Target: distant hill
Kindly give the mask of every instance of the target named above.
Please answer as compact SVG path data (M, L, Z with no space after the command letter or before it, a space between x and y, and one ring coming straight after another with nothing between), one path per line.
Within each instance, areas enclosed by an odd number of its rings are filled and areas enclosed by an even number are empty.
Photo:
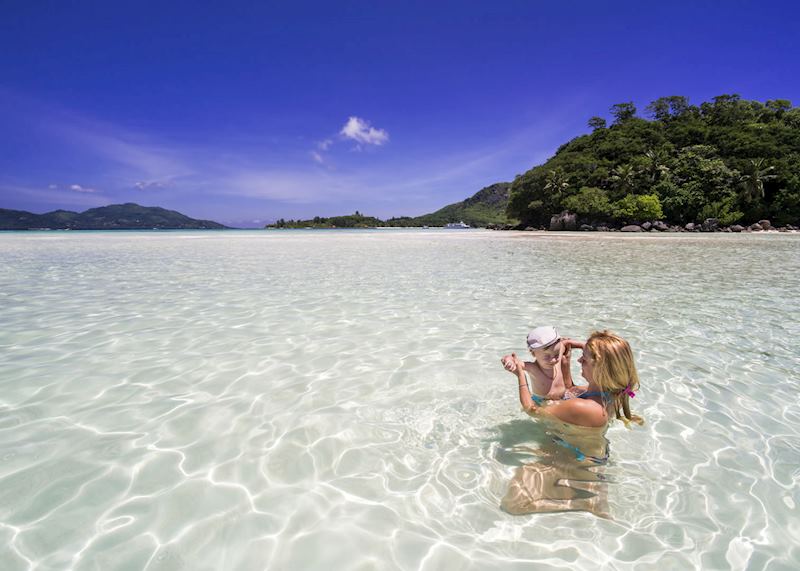
M490 224L506 225L518 222L507 217L506 213L511 183L504 182L485 187L471 197L461 202L446 206L432 213L416 217L395 217L384 221L374 217L365 216L357 212L352 215L329 217L317 217L306 220L280 220L266 227L271 228L360 228L384 226L403 227L443 226L448 223L462 221L474 227L484 227Z
M482 189L472 196L461 202L448 205L432 213L412 218L395 218L387 221L387 225L394 225L393 221L409 220L411 224L398 224L413 226L442 226L448 223L462 221L474 227L484 227L490 224L508 224L517 222L509 219L505 212L509 199L511 183L502 182L491 185Z
M59 210L43 214L36 214L25 211L0 209L0 230L57 229L90 230L157 229L223 229L227 226L211 221L193 219L178 212L157 207L146 207L133 203L127 203L90 209L81 213Z

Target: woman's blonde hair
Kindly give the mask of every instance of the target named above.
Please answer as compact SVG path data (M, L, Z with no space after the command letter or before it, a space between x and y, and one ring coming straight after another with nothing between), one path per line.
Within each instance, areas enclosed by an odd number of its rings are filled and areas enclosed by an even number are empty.
M614 406L616 418L622 420L627 426L630 420L642 425L643 418L631 414L629 401L634 392L639 390L639 378L635 365L631 348L628 342L610 331L594 331L585 344L585 348L594 362L593 367L593 374L594 382L599 386L601 390L609 394Z

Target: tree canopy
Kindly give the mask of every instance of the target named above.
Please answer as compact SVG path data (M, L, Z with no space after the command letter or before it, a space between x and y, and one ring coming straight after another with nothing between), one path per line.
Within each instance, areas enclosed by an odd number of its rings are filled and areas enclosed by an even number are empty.
M604 119L596 116L588 120L593 133L580 136L561 146L553 157L516 178L512 184L507 214L527 225L539 226L548 224L551 216L569 210L589 221L625 224L660 219L673 223L701 222L707 218L717 218L722 224L749 223L766 217L779 224L797 224L800 219L800 110L786 100L748 101L735 94L723 94L694 107L685 96L660 97L645 108L649 119L639 117L632 101L616 104L609 110L615 121L607 127Z

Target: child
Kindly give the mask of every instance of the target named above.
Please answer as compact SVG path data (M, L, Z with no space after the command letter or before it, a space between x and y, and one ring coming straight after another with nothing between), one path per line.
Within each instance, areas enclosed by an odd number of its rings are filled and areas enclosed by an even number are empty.
M561 337L553 326L544 326L536 328L530 332L527 338L527 345L534 358L534 362L524 362L525 370L531 380L531 395L534 400L548 399L557 400L576 396L583 391L583 387L578 387L573 384L570 367L571 349L576 348L583 349L584 343ZM505 369L516 375L515 354L505 356L500 360Z

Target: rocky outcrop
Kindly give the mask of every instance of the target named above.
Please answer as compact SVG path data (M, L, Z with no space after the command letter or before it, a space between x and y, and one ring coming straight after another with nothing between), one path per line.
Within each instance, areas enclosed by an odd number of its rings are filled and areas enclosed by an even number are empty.
M737 224L729 226L722 226L718 218L707 218L700 224L692 222L682 225L671 225L661 220L643 222L639 224L632 224L621 227L609 226L606 222L578 219L575 214L565 211L552 217L549 229L554 231L573 230L579 230L583 232L611 232L620 231L628 233L633 232L649 232L653 233L664 232L720 232L733 233L770 231L791 232L796 232L800 229L790 224L779 228L772 226L769 220L762 220L747 226ZM496 229L509 229L533 231L538 229L530 226L490 225L489 228ZM537 230L546 230L547 228L541 227Z
M577 217L575 214L565 211L560 214L551 217L550 226L550 231L573 231L577 229Z

